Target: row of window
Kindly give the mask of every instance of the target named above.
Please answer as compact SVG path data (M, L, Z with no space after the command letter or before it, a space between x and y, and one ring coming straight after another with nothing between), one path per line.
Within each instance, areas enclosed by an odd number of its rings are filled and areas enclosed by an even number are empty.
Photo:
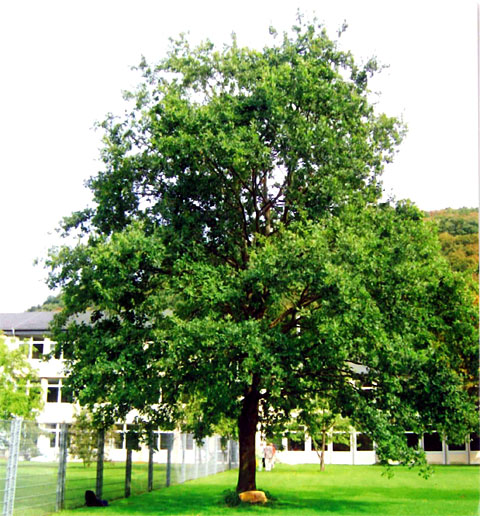
M344 433L337 433L333 435L333 440L332 445L333 451L351 451L350 434ZM368 435L359 433L360 434L356 434L356 451L373 451L374 447L373 442ZM287 451L305 451L305 439L297 438L287 438ZM312 451L316 450L318 445L318 449L320 452L321 447L320 443L315 443L312 439L311 446Z
M47 378L46 401L48 403L73 403L73 398L71 394L67 393L65 387L61 378ZM36 387L40 387L41 382L38 378L37 380L31 383L30 385Z
M423 439L423 449L428 452L439 452L443 451L442 439L438 433L424 434ZM126 434L134 425L115 425L115 435L113 445L114 449L125 449L126 445ZM170 432L162 432L158 431L154 432L156 449L161 450L167 450L171 445L171 440L174 435ZM348 444L349 438L348 434L335 434L332 445L333 451L351 451L351 445ZM43 425L45 430L49 433L50 443L50 448L55 448L59 446L59 437L60 425L52 423ZM374 448L372 440L365 434L356 434L356 451L373 451ZM305 440L293 439L289 438L287 442L287 451L305 451ZM406 433L407 444L412 447L417 447L422 445L420 437L416 434L412 433ZM470 436L470 451L480 451L480 434L472 433ZM193 434L185 434L185 450L194 450L194 441ZM449 451L466 451L466 443L459 445L448 444ZM315 451L315 446L312 440L312 451Z
M420 436L410 432L407 436L407 444L411 447L416 447L421 446L425 451L434 452L439 452L443 451L443 444L441 436L437 433L427 434L423 434L423 443ZM480 435L476 433L472 433L469 437L470 445L470 450L475 451L480 451ZM466 451L466 442L463 443L459 444L447 443L449 451Z
M29 359L42 359L46 355L54 351L55 344L50 341L46 341L41 337L34 337L30 340L26 341L20 344L20 346L28 349L27 355ZM53 358L59 359L60 357L56 352Z
M442 437L438 433L424 434L422 443L421 436L413 433L407 433L406 436L408 446L416 448L420 446L427 452L439 452L443 451ZM333 440L332 447L333 451L351 451L351 444L349 434L338 433L333 435ZM374 448L372 440L365 434L356 434L356 451L373 451ZM289 438L287 442L287 451L305 451L305 439L301 439L297 438ZM470 434L470 450L475 451L480 451L480 434ZM466 443L459 444L448 444L449 451L466 451ZM312 440L312 451L315 451L315 444Z
M115 426L115 435L113 445L114 449L126 449L126 435L129 430L133 429L134 425L124 425L120 424ZM154 431L154 445L157 450L168 450L172 445L173 433L169 432ZM193 434L185 434L185 450L193 450L194 444Z
M133 429L133 425L115 425L115 436L112 444L114 449L122 450L126 448L126 435L129 430ZM50 448L59 448L60 424L52 423L47 423L42 425L43 429L48 435L50 444ZM155 431L154 436L156 449L161 450L168 450L172 443L174 433ZM193 434L185 434L185 450L194 450L194 439Z

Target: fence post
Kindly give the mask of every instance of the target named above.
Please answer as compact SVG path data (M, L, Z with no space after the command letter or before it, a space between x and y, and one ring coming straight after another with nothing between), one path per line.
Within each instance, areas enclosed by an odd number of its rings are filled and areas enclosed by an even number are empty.
M66 473L67 461L68 439L68 428L66 423L62 423L60 427L59 459L56 494L56 511L60 511L64 508L65 496Z
M127 440L126 460L125 483L125 498L129 497L131 493L131 486L132 464L132 450Z
M166 478L166 487L169 487L171 484L171 459L172 455L173 439L173 434L167 434L167 457Z
M232 461L234 465L233 467L237 467L239 464L239 457L238 442L236 441L232 441Z
M441 438L442 448L442 457L443 465L448 465L448 459L449 461L448 452L448 445L444 435L443 437L443 434Z
M98 430L97 458L96 484L96 496L101 499L103 494L103 482L104 460L105 432L104 427Z
M12 516L14 506L17 469L19 457L20 438L22 423L22 419L18 418L11 421L10 439L9 446L9 453L6 473L6 477L4 493L3 512L3 516Z
M149 435L149 448L148 471L148 485L147 489L150 493L153 489L153 469L154 449L154 445L153 441L154 439L154 435L152 430L150 430Z
M467 464L470 465L471 465L471 447L470 445L471 441L471 437L469 433L468 436L466 438L466 444L467 460Z
M200 451L200 447L197 442L198 441L194 440L194 452L195 468L194 479L198 478L199 474L199 464L201 460Z
M186 434L182 433L181 436L182 457L181 472L181 481L183 484L186 480Z
M216 435L213 437L214 441L214 461L213 470L214 474L216 474L218 469L218 438Z
M204 476L208 476L209 466L209 450L210 444L209 437L206 437L204 442L205 456L205 471Z
M231 448L231 441L232 440L228 439L227 444L227 459L228 467L227 465L228 470L230 470L232 469L232 465Z
M351 449L352 465L355 465L356 463L356 456L357 438L357 434L355 430L350 434L351 440Z

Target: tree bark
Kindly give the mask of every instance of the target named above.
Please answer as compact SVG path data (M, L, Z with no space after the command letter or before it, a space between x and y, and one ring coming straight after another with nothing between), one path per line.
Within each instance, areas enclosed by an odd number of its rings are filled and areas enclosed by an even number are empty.
M238 421L239 437L239 452L240 456L238 481L236 489L238 493L256 489L256 469L255 440L258 422L259 398L259 393L254 381L252 386L247 393L243 401L241 413Z
M326 431L322 431L322 438L321 455L320 470L323 471L325 470L325 458L326 438Z
M319 448L318 444L314 438L312 436L312 441L314 445L317 456L319 458L320 464L320 471L324 471L325 469L325 461L326 439L326 431L322 429L322 442L320 452L318 448Z

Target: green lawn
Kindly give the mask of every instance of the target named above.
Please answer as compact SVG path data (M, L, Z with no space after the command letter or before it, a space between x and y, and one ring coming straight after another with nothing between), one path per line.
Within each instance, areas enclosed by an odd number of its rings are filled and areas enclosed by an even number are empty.
M226 507L222 501L222 492L235 486L237 471L232 471L186 483L151 493L114 501L106 508L82 508L71 511L62 511L61 516L154 516L169 515L196 516L235 515L249 513L260 513L266 516L324 515L343 516L478 516L480 481L480 468L471 466L438 466L434 468L434 475L426 480L420 477L417 472L402 468L395 468L395 477L389 478L382 474L384 470L376 466L327 466L327 472L320 473L317 466L295 466L279 465L271 472L262 472L257 474L257 486L268 491L278 499L274 503L266 506L243 506L236 508Z
M14 516L41 516L55 509L58 468L58 464L52 463L20 462L18 466ZM86 467L79 463L69 463L67 467L65 508L74 508L84 504L84 494L86 489L95 490L96 482L96 464ZM104 496L110 500L124 497L125 481L125 463L105 462L104 467ZM135 494L147 492L148 484L148 465L143 463L133 463L132 470L131 493ZM166 475L165 464L154 464L154 489L165 487ZM179 468L173 467L171 477L172 483L176 482ZM0 479L0 490L4 489L5 472Z

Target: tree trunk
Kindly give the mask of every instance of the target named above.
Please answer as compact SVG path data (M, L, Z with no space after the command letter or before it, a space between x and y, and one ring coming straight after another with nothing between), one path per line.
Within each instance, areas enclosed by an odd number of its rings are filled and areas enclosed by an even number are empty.
M326 438L326 431L322 430L322 442L320 452L318 444L314 438L312 436L312 441L314 445L317 456L319 458L320 464L320 471L325 471L325 460Z
M258 422L259 396L258 390L256 386L252 386L249 390L243 401L241 413L238 421L239 437L239 454L240 456L238 481L236 489L238 493L256 489L256 469L255 440Z
M322 440L321 453L321 457L320 470L323 471L325 470L325 458L326 438L326 433L324 430L322 433Z

